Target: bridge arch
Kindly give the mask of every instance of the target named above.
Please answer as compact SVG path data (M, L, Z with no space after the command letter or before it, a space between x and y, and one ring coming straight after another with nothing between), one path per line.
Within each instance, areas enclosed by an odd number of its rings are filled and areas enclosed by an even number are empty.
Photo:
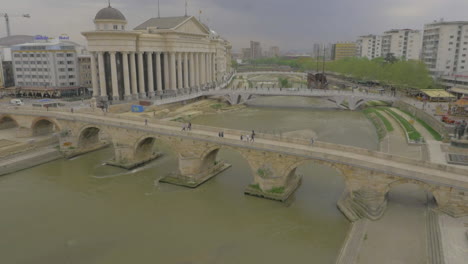
M33 136L42 136L52 134L52 133L60 130L60 128L57 123L57 122L49 118L45 117L39 117L32 121L32 123L31 128L33 132Z
M150 135L146 135L144 136L139 138L136 142L134 148L134 156L136 160L146 160L150 158L154 155L154 148L157 141L157 137Z
M14 118L9 115L4 115L0 116L0 130L7 129L9 129L19 127L19 126L17 122Z
M411 184L419 186L422 189L433 196L435 200L435 201L438 205L441 198L436 190L436 188L424 182L410 179L400 179L393 182L388 185L388 189L386 191L386 196L388 196L389 192L394 188L401 185L407 184Z
M100 143L101 138L100 135L102 131L102 129L96 126L84 126L86 127L82 128L78 134L78 142L77 144L78 148L82 148L84 149L92 147Z

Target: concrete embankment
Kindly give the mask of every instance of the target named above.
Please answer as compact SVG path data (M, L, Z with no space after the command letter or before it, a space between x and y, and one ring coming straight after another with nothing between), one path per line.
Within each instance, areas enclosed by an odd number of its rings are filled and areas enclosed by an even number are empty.
M48 147L50 148L45 148L14 156L6 158L0 160L0 176L11 173L26 169L46 163L62 158L61 154L56 148Z

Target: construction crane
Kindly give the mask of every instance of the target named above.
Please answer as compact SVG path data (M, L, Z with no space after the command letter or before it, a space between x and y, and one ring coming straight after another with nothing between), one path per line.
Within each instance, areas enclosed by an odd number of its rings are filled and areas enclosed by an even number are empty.
M6 13L0 13L0 16L4 16L6 22L7 36L10 36L11 34L10 29L9 18L10 16ZM28 14L23 14L21 15L13 15L10 17L19 17L30 18L30 15Z

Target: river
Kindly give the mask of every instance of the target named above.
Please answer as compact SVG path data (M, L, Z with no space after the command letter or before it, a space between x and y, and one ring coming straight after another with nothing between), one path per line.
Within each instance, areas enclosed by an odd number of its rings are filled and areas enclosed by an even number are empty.
M243 190L252 180L247 162L233 150L220 150L219 157L234 166L197 189L191 189L158 183L158 179L177 169L177 161L168 146L158 146L166 155L143 168L128 172L101 164L113 156L111 148L84 155L71 160L60 160L5 176L0 178L0 263L42 264L68 263L107 264L150 263L200 264L211 263L334 263L350 224L335 206L344 188L344 182L339 172L325 166L309 163L298 168L297 173L304 175L302 185L289 202L285 204L243 195ZM373 125L359 112L328 110L247 107L237 111L196 117L192 122L196 124L260 131L281 134L289 131L309 129L315 131L319 140L374 149L378 149L378 140ZM309 98L286 98L278 97L267 101L284 105L321 104L320 100Z

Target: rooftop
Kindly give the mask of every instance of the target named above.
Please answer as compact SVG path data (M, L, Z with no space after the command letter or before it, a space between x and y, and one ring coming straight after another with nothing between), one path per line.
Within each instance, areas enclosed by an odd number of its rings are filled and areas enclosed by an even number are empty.
M146 21L135 28L133 29L136 30L145 30L150 27L152 27L160 29L171 29L175 28L181 24L185 21L191 18L192 17L184 16L180 16L178 17L172 17L156 18L152 18Z

